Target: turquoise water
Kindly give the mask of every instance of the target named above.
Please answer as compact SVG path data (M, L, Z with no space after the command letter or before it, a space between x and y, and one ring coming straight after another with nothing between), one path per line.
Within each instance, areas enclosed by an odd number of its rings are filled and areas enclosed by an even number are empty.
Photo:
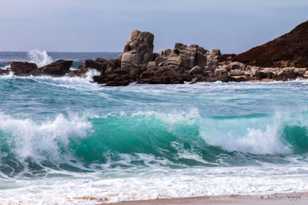
M0 102L1 112L0 116L1 158L0 170L5 175L12 177L21 174L45 174L47 168L74 171L90 171L103 170L107 163L109 168L118 167L125 169L135 167L148 167L147 163L174 168L184 168L196 166L235 166L258 165L264 162L276 164L289 163L289 157L297 157L305 162L308 150L307 115L306 106L307 94L305 90L308 85L304 82L261 84L212 84L163 86L135 85L119 88L109 88L89 83L80 79L61 78L57 79L43 77L31 78L19 78L13 77L2 77L0 81ZM140 154L153 157L150 162L139 156ZM123 155L134 160L123 161Z
M308 81L264 83L209 83L190 85L132 85L125 87L106 87L90 83L88 79L64 77L60 78L42 77L17 77L12 75L0 77L0 201L4 204L17 204L18 200L26 204L47 204L68 203L64 198L77 199L76 204L86 203L73 197L89 196L100 197L111 201L146 199L161 197L177 197L205 195L244 194L253 194L273 192L305 191L307 187L308 119ZM138 193L123 190L120 186L129 187ZM16 198L17 193L22 197Z

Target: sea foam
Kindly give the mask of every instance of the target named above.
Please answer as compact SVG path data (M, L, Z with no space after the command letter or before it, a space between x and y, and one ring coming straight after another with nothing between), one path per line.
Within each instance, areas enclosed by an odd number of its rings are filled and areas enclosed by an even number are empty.
M41 122L37 122L30 119L25 119L15 118L11 116L0 113L0 131L6 134L9 145L12 148L19 159L24 159L31 158L37 160L49 158L56 160L60 158L59 143L65 146L68 144L70 137L85 137L91 130L91 124L86 120L77 116L73 116L67 117L61 114L57 116L53 119Z

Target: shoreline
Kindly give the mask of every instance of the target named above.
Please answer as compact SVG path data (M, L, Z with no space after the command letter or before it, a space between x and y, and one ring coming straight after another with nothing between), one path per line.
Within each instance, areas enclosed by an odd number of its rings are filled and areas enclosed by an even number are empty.
M308 205L308 192L303 192L301 193L282 193L278 194L258 195L247 195L243 196L239 195L223 196L209 196L199 197L183 198L161 199L150 200L132 201L112 203L97 203L100 205L206 205L231 205L229 204L236 205L296 205Z

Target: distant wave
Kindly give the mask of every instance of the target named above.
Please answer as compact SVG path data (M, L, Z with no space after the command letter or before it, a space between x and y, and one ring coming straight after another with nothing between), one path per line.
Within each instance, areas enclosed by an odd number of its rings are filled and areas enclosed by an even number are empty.
M98 88L97 84L93 81L93 77L101 74L98 71L93 69L89 69L89 70L84 76L78 77L77 76L73 77L68 76L68 75L60 77L54 77L45 75L39 76L31 76L33 75L27 76L17 76L12 72L11 72L7 75L0 75L0 80L34 80L44 84L47 84L58 87L64 87L73 89L86 88ZM10 67L8 66L2 69L7 69Z
M105 58L109 59L118 57L121 53L113 52L50 52L50 51L34 49L26 52L0 52L0 68L2 64L6 64L13 61L29 61L34 60L34 62L40 62L38 63L48 62L48 60L66 59L73 60L77 62L88 59Z
M54 59L50 56L49 56L47 51L43 50L39 50L35 49L28 52L6 52L8 53L3 52L0 55L0 68L3 68L9 65L10 62L15 61L25 61L37 64L39 67L44 66L51 63Z

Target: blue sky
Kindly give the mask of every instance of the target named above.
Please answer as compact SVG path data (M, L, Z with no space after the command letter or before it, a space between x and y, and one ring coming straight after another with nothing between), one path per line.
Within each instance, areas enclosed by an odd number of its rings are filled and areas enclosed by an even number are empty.
M175 42L196 43L206 48L220 48L225 52L240 52L278 36L288 31L298 24L308 19L308 0L302 0L1 0L0 7L0 50L27 51L33 49L43 49L51 51L121 51L124 44L132 30L139 29L154 32L156 37L155 44L156 50L173 47Z

